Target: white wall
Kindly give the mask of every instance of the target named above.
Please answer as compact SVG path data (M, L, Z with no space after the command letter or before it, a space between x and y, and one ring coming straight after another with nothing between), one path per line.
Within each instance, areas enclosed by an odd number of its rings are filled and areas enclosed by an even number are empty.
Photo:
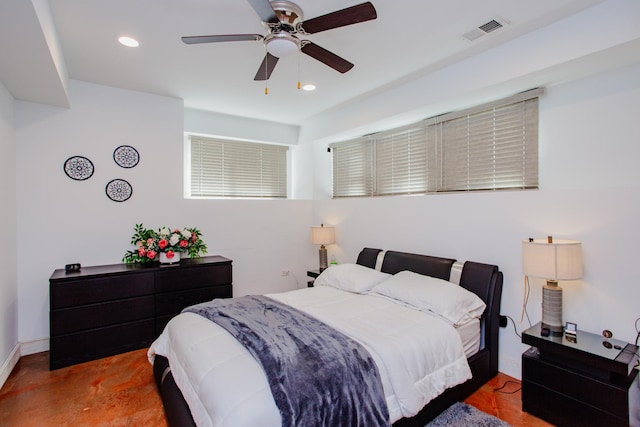
M637 107L640 103L640 63L588 78L549 88L540 101L540 190L334 200L316 200L314 206L314 219L338 226L337 244L331 248L340 260L353 260L362 246L366 246L443 256L499 264L505 278L501 312L516 320L519 332L529 324L519 323L523 296L523 279L521 267L521 241L529 237L543 237L550 235L583 241L584 277L582 281L561 283L564 289L564 319L578 323L579 328L597 333L609 328L618 339L635 342L634 320L640 316L640 288L636 282L634 266L637 261L640 230L637 224L640 213L640 170L637 166L640 152L637 136ZM500 371L520 378L520 356L524 349L511 324L501 331ZM532 322L540 321L541 283L535 280L527 308ZM317 180L324 193L330 194L330 179L319 172ZM330 156L324 156L325 162L330 162Z
M17 244L16 217L16 171L15 160L16 146L14 130L14 115L13 98L6 89L0 81L0 153L0 200L0 223L3 224L2 245L0 260L0 388L12 367L9 358L18 343L18 306L16 253L15 248Z
M89 265L118 263L128 248L134 224L142 222L150 228L193 226L200 228L211 254L219 254L232 259L234 268L234 295L282 291L305 286L305 273L314 250L308 241L312 202L300 200L188 200L183 198L183 132L184 110L182 100L123 90L70 80L71 109L67 109L16 101L17 181L18 236L19 341L46 339L49 335L48 308L48 279L53 270L73 262ZM67 157L83 154L95 164L95 174L86 181L72 181L62 170ZM126 202L116 203L105 197L105 186L112 178L123 178L133 186L133 197ZM112 159L113 150L121 144L133 145L139 152L142 160L134 169L122 169ZM283 269L292 270L293 276L280 277Z
M199 110L189 109L185 109L184 116L184 128L185 132L202 134L212 136L227 137L231 137L248 141L297 145L299 134L299 127L291 125L247 118Z

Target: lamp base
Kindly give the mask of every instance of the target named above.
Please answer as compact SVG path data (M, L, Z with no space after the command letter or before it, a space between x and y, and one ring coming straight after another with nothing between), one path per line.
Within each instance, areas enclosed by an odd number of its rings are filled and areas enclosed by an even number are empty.
M323 245L321 245L319 251L319 270L322 271L328 268L327 253L326 247Z
M551 335L558 336L563 335L562 312L562 288L553 281L548 281L546 285L543 287L542 310L542 329L548 329Z

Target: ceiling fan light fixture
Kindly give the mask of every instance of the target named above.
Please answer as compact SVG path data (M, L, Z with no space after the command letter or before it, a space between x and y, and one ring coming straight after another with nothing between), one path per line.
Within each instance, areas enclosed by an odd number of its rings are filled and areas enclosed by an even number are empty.
M265 43L267 52L278 58L289 56L299 50L299 40L287 32L279 32L268 35L265 39Z

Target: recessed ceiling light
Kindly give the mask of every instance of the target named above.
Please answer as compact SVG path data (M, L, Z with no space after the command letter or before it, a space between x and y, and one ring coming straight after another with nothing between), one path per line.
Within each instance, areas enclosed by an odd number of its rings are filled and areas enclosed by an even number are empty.
M138 47L140 43L136 40L130 37L123 36L118 38L118 41L122 44L129 47Z
M306 84L302 86L302 89L306 91L314 91L316 88L317 87L313 84Z

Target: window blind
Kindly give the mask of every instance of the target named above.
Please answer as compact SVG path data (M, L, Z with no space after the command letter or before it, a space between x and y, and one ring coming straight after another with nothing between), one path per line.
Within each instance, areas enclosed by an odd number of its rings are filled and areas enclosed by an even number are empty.
M376 195L406 194L425 193L428 189L429 159L434 157L434 144L429 144L427 138L428 128L424 126L413 126L408 128L382 133L375 137L376 169Z
M258 198L287 198L287 146L264 144L191 136L190 141L191 165L191 188L190 195L194 197L235 197Z
M438 191L461 191L511 189L516 188L523 189L538 188L538 153L537 149L538 133L538 98L491 108L487 110L448 120L436 126L441 126L441 148L443 155L442 182Z
M436 192L513 189L529 189L538 187L538 97L543 89L534 89L505 99L436 117L408 126L330 145L333 153L333 197L375 196L399 194L420 194Z
M334 197L345 197L372 196L375 194L374 189L374 162L373 141L366 137L363 137L358 139L331 146L333 155L333 191Z

